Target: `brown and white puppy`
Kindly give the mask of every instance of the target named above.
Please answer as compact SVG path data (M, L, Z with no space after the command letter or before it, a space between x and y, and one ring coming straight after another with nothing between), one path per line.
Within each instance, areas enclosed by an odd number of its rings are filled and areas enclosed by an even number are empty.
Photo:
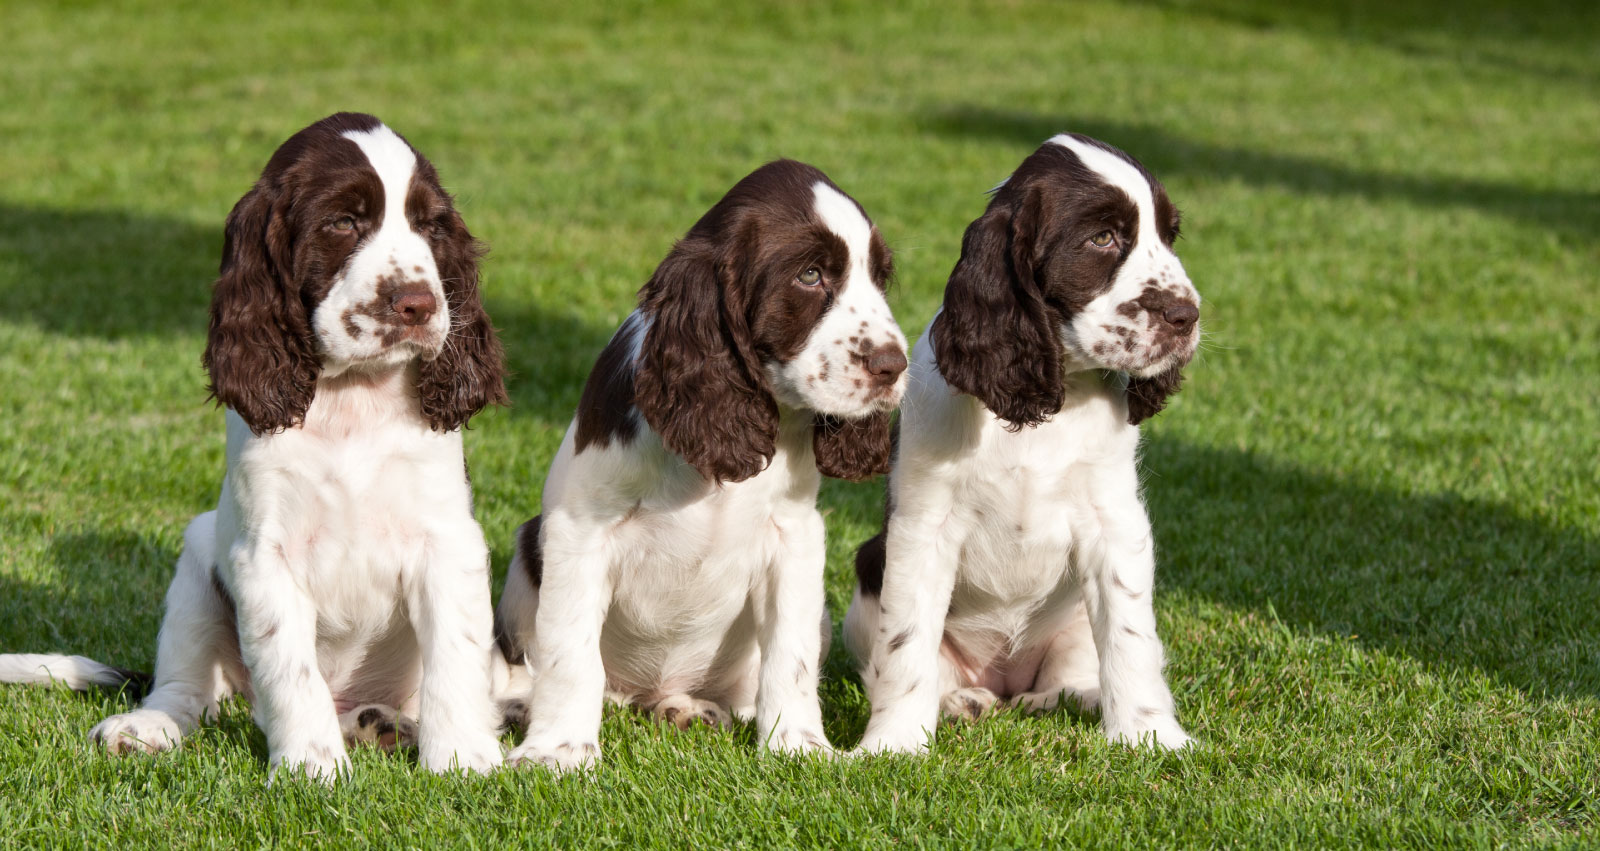
M249 696L268 741L270 766L330 780L347 769L346 740L412 736L416 727L394 711L420 718L419 760L428 769L489 771L502 760L489 688L492 636L487 553L465 473L461 427L483 406L504 400L501 348L478 297L480 251L427 158L372 116L340 112L289 137L229 216L204 359L215 398L227 408L227 467L218 508L192 520L167 596L152 691L136 710L101 721L90 736L113 753L170 749L223 699L238 692ZM127 674L79 657L0 656L0 680L55 678L77 687L120 682Z
M1176 720L1152 608L1154 548L1137 476L1138 424L1161 410L1198 345L1199 297L1173 250L1180 217L1160 183L1131 156L1086 136L1062 135L1045 142L996 192L985 214L969 226L940 311L915 349L890 486L886 531L863 546L857 554L858 588L845 623L845 640L861 661L873 712L861 749L916 752L926 747L942 704L949 714L977 717L1002 698L1037 711L1053 707L1064 692L1101 713L1104 731L1111 739L1181 748L1190 740Z
M904 390L905 342L882 295L891 273L889 250L863 209L814 167L782 160L762 167L735 185L676 245L641 291L640 303L598 359L545 484L541 515L523 526L498 613L501 647L534 678L526 739L509 758L563 770L596 761L603 696L639 705L683 726L696 719L715 724L753 716L765 746L784 753L827 749L816 693L827 626L823 592L824 525L815 505L821 474L856 480L887 470L890 415Z

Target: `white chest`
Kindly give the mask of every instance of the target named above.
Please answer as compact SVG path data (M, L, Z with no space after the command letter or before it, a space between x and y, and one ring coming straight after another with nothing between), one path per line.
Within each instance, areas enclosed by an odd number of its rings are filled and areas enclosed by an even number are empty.
M232 550L252 553L248 560L235 559L234 568L276 572L276 580L294 585L316 603L319 635L359 637L387 632L411 581L447 543L449 534L471 518L458 434L437 435L403 421L347 433L307 428L243 441L234 452L224 500L237 520Z

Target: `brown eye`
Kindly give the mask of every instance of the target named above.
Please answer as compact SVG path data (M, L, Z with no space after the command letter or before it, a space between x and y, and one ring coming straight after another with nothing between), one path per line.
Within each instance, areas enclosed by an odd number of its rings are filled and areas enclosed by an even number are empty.
M346 233L353 231L356 226L355 220L349 216L343 216L333 221L330 226L335 232Z
M1114 235L1110 230L1100 232L1091 238L1090 241L1094 246L1101 248L1109 247L1114 241Z
M799 274L796 279L798 283L804 286L811 287L818 286L821 282L821 275L819 270L814 267L812 267Z

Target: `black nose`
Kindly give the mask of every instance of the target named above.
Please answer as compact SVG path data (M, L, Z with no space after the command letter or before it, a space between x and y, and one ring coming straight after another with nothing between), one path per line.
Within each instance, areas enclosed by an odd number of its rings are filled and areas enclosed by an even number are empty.
M1196 305L1186 302L1180 302L1169 306L1161 313L1164 321L1178 331L1187 331L1199 319L1199 311Z
M907 368L907 360L904 354L897 345L891 344L877 346L867 360L867 368L877 381L887 384L893 382Z
M437 310L437 300L431 292L423 291L413 291L396 295L391 301L392 308L403 324L413 326L425 324Z

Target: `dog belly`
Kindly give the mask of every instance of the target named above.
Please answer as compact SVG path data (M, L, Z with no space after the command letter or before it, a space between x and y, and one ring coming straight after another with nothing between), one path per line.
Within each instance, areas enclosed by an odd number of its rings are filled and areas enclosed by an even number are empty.
M748 658L755 647L754 617L749 594L763 557L755 547L736 556L726 553L703 559L661 559L662 550L650 550L647 542L632 552L653 552L657 557L627 559L621 567L612 605L602 632L601 648L610 690L641 703L672 694L710 695L722 690L722 676L734 663Z
M1063 627L1080 595L1066 556L1069 546L1065 540L1052 538L1022 542L1010 541L989 552L981 569L963 563L946 618L941 651L952 664L964 686L982 686L1006 698L1032 689L1050 639Z
M318 651L319 665L333 696L337 712L343 713L357 706L374 703L397 708L403 707L416 695L422 674L419 648L411 625L398 613L388 629L379 634L361 633L324 637L319 630Z
M980 687L988 689L1004 699L1033 689L1046 648L1044 641L1015 649L1009 648L1004 638L997 633L977 634L947 631L943 636L940 652L957 672L957 687Z
M746 596L732 597L724 595L725 599L703 601L701 606L663 606L660 597L649 601L620 599L615 602L602 633L601 648L609 689L644 705L667 695L684 694L715 697L724 689L723 676L739 661L747 658L757 648L753 619ZM649 608L641 612L640 603Z

